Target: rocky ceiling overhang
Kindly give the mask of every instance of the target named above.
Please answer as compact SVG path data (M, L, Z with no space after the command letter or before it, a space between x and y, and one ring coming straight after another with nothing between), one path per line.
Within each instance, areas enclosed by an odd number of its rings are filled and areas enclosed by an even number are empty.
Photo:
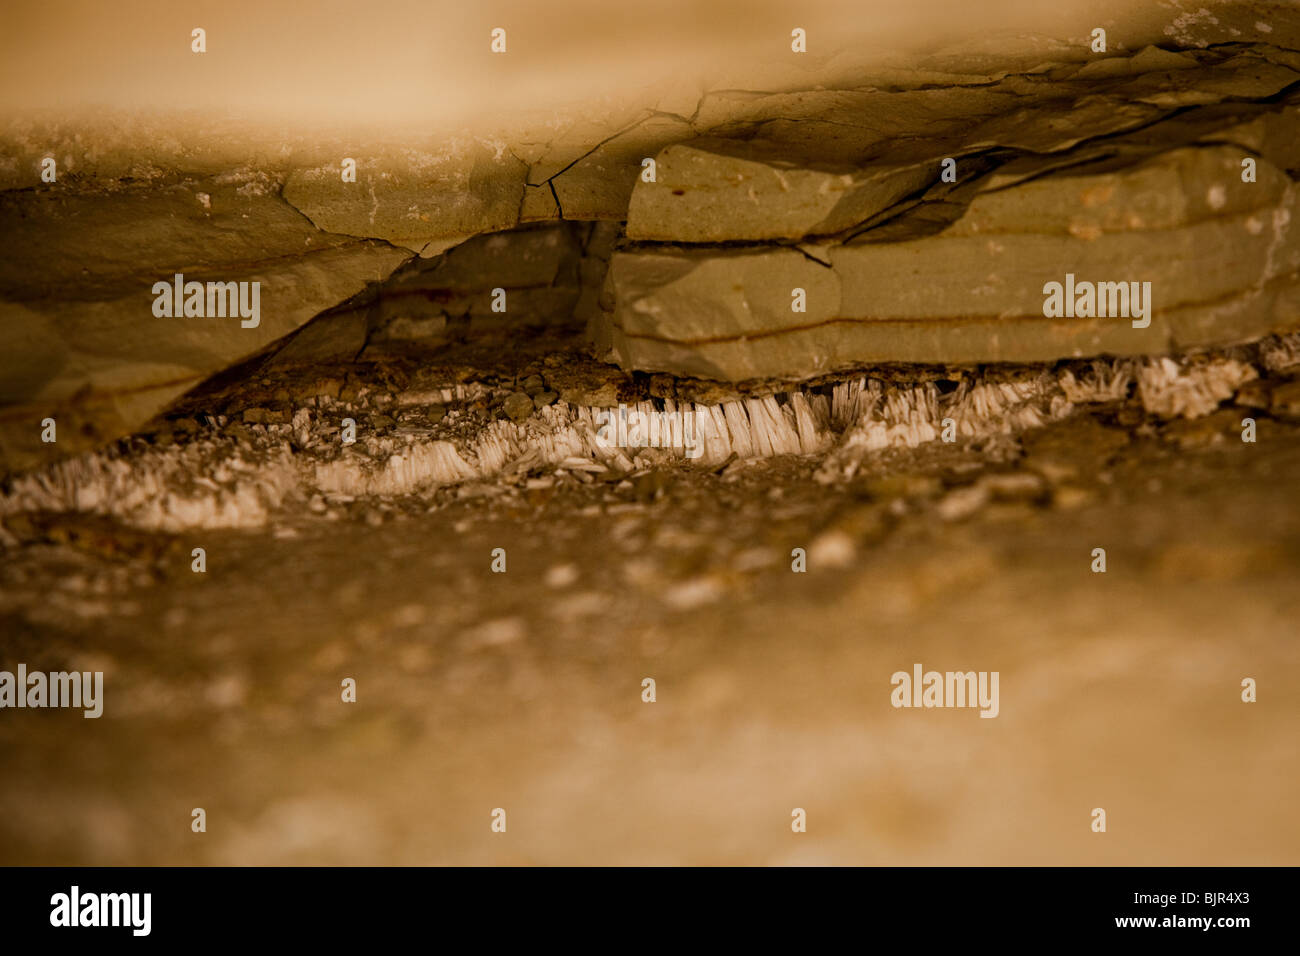
M0 471L17 472L127 435L211 375L272 348L360 353L373 338L402 343L463 320L582 329L596 358L626 369L732 382L794 381L891 362L971 364L1150 354L1247 342L1300 326L1295 176L1300 169L1300 9L1288 3L1231 3L1188 6L1111 4L1101 49L1086 10L1063 15L1056 31L1006 29L997 21L941 47L882 57L828 31L815 34L807 61L779 37L780 56L740 77L732 67L702 78L660 77L631 91L435 132L321 130L155 110L116 114L12 110L0 139ZM1133 295L1123 314L1052 314L1043 297L1048 284L1122 283ZM202 283L202 300L186 315L187 283ZM59 442L42 442L42 421L59 421ZM208 315L214 283L225 315ZM285 339L318 317L309 338Z

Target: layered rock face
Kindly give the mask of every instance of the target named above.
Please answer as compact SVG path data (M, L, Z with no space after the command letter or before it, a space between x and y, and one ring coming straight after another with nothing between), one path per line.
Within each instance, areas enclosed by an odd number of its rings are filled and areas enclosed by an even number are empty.
M0 197L0 383L0 461L13 471L96 446L130 431L204 379L281 338L323 311L389 274L411 254L385 243L323 233L254 179L244 183L228 178L200 180L178 177L160 182L52 190L12 190ZM241 317L225 283L244 293L248 316ZM54 420L56 441L42 441L42 421ZM222 283L212 303L220 314L209 315L208 282ZM156 284L167 286L173 302L161 303ZM189 283L203 284L197 300L185 292ZM182 295L174 295L178 274Z
M968 363L1147 354L1249 341L1299 325L1295 177L1300 165L1300 15L1294 5L1227 3L1191 12L1134 5L1105 18L1106 46L1089 39L1087 11L1063 15L1056 35L1011 29L974 31L955 46L870 56L823 28L806 59L781 34L776 56L735 56L708 76L676 76L523 115L489 116L462 130L327 131L153 116L8 119L0 145L0 472L14 472L127 435L203 379L269 349L319 315L322 320L286 348L297 360L356 358L378 343L439 343L449 328L527 333L539 325L585 327L598 356L627 370L729 381L801 380L885 362ZM259 287L261 308L255 322L192 307L184 282ZM156 283L177 283L174 307L158 308ZM58 443L43 440L42 421L58 421ZM498 289L510 298L508 312L492 306Z
M1293 173L1300 164L1296 55L1272 47L1172 53L1152 47L1137 54L1012 76L978 87L903 91L828 91L752 99L730 138L707 137L667 147L656 156L656 182L637 182L628 212L627 242L612 258L605 312L592 328L598 341L626 368L671 371L721 379L802 378L873 362L1024 362L1103 354L1129 355L1246 341L1300 323L1300 241ZM1080 303L1067 289L1103 285L1110 295Z

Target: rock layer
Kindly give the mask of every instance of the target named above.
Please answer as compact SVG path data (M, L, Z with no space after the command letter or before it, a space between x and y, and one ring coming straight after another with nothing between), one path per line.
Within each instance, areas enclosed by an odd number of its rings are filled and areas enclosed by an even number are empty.
M819 35L817 54L735 65L536 113L491 115L472 128L312 132L304 126L258 129L230 118L8 117L0 141L0 346L0 470L9 472L128 432L203 377L249 357L328 309L333 313L286 347L285 358L356 356L378 337L392 343L435 340L460 316L482 325L514 323L483 310L484 294L499 286L529 314L585 321L601 355L628 369L723 379L801 378L882 361L951 362L1042 360L1239 342L1298 324L1294 178L1300 170L1300 12L1292 5L1227 2L1194 13L1140 4L1109 24L1109 53L1091 53L1082 21L1061 19L1054 33L972 34L959 46L864 58L851 42ZM149 310L150 285L179 271L196 280L263 283L263 320L255 330L217 319L156 319ZM1052 318L1042 314L1042 286L1069 273L1089 281L1151 281L1155 306L1149 327L1133 328L1126 318ZM530 225L570 228L564 219L598 223L556 269L530 252ZM415 251L433 261L431 273L415 269L359 312L351 297L390 274ZM473 261L507 230L503 269L519 275L495 279ZM403 313L400 298L445 297L447 308ZM59 420L58 444L40 442L40 421ZM41 182L44 159L58 159L58 183ZM459 261L471 267L467 286L449 281ZM1242 182L1240 160L1256 160L1256 181ZM344 158L356 160L356 182L343 179ZM806 311L792 311L794 289L802 290Z
M102 190L28 190L0 193L0 346L0 470L16 470L100 444L138 427L173 399L211 375L266 347L329 307L386 276L411 254L383 243L324 234L276 196L242 189L238 183L207 180ZM259 282L260 313L257 327L244 327L236 317L161 317L155 314L154 282L172 282L178 272L188 281ZM56 442L42 442L42 420L54 418Z
M669 146L658 155L659 181L638 183L629 208L628 239L611 259L604 312L591 331L599 349L626 368L724 379L798 379L877 362L1023 362L1106 354L1131 355L1241 342L1300 326L1300 243L1296 223L1297 70L1294 56L1272 47L1176 53L1159 49L1003 80L989 88L897 93L820 92L769 103L750 97L734 141L715 137ZM1047 282L1065 283L1067 274L1089 283L1150 283L1151 315L1056 312L1046 304Z

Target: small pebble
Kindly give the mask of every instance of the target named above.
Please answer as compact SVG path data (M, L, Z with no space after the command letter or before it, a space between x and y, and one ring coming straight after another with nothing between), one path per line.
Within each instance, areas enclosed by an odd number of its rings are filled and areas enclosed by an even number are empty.
M988 503L990 496L990 489L983 482L972 485L956 488L946 494L936 507L937 514L943 521L956 521L969 517L979 511Z
M576 565L570 564L553 566L546 572L545 583L551 588L562 588L570 586L578 581L580 573Z
M842 529L832 529L823 533L813 540L808 550L808 559L813 566L820 568L842 568L851 564L856 556L856 545L852 536Z
M503 407L505 414L512 420L518 422L524 421L532 414L534 407L532 398L524 392L515 392L506 398Z

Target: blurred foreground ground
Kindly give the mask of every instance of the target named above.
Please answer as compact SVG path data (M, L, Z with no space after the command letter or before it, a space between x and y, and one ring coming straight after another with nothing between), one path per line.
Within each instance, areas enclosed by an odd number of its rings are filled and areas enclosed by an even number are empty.
M768 460L711 472L653 472L630 482L546 487L479 485L445 491L435 508L286 521L265 532L194 532L160 573L143 559L54 544L26 544L0 562L0 621L8 668L105 670L105 716L87 721L75 710L8 710L0 721L0 863L13 864L1300 864L1296 619L1300 616L1300 511L1294 507L1300 426L1261 417L1257 444L1240 441L1241 408L1196 421L1122 427L1113 408L991 447L944 446L888 453L846 485L817 485L811 460ZM1000 715L890 707L890 675L918 663L928 670L1000 670ZM993 471L1050 475L963 514L951 493ZM207 574L189 572L190 547L207 548ZM791 573L793 547L810 548L808 573ZM1242 677L1258 680L1258 703L1240 701ZM490 572L492 548L507 549L508 573ZM1092 808L1106 808L1108 833L1090 832ZM808 833L791 833L792 808L808 811ZM1108 573L1090 572L1094 547L1107 549ZM207 810L207 833L190 832L192 808ZM357 703L340 702L343 678L357 679ZM641 702L642 678L657 680L657 703ZM496 807L508 812L507 833L489 829Z

